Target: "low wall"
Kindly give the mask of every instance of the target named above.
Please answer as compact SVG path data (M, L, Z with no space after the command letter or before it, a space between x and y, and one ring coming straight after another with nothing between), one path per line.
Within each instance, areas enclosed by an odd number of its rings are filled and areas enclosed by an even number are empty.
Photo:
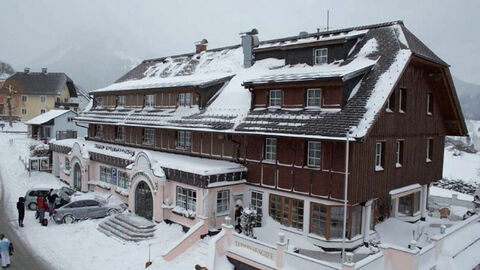
M166 261L170 261L177 257L177 256L181 254L189 248L199 240L200 240L202 235L208 233L208 222L202 220L188 230L189 231L181 238L173 244L170 248L166 250L162 256Z

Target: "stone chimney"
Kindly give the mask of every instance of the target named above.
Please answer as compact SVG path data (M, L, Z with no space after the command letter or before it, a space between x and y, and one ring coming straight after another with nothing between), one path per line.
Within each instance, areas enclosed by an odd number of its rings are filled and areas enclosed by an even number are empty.
M254 28L250 32L240 33L241 37L241 44L243 49L244 59L244 67L246 68L251 67L254 63L254 61L253 48L257 47L259 44L258 34L258 30Z
M42 73L43 74L47 74L48 69L45 67L41 69Z
M201 41L195 42L196 53L199 53L203 51L206 51L207 49L208 42L207 39L202 39Z
M29 67L25 67L24 69L24 73L27 74L29 74L30 70L30 68Z

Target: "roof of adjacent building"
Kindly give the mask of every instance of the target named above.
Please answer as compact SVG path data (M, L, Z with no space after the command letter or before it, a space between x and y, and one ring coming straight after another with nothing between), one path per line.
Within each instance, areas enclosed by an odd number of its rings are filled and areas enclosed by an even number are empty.
M76 116L76 113L70 110L66 110L54 109L53 110L49 110L48 112L41 114L25 122L25 124L30 125L41 125L50 121L60 116L69 112L73 112Z
M95 123L105 123L160 127L197 129L217 131L313 137L343 138L348 131L355 138L364 138L413 55L448 69L448 65L436 55L406 28L400 20L386 23L341 29L308 34L261 42L255 50L287 49L293 46L304 46L309 43L316 44L320 41L333 41L337 39L358 39L345 60L337 61L329 64L310 66L306 64L286 65L284 59L266 59L257 61L251 68L243 68L243 58L242 47L238 45L200 52L146 60L111 85L95 91L96 93L137 89L157 89L162 87L196 85L228 77L223 86L204 109L195 108L159 109L102 109L94 108L83 113L77 120ZM244 87L261 84L328 79L335 78L348 81L354 78L355 85L341 109L299 110L278 109L274 110L251 110L251 93Z
M57 95L61 93L65 88L66 85L72 98L77 96L77 91L76 87L71 78L64 73L54 73L50 72L46 73L40 72L16 72L5 81L2 91L6 91L6 87L10 86L15 87L17 91L20 90L22 94L33 95Z

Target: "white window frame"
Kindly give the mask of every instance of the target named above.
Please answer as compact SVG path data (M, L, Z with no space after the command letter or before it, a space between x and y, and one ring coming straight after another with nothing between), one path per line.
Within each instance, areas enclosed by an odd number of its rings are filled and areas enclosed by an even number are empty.
M433 108L431 108L430 103L430 99L432 98L432 94L431 93L427 93L426 98L426 109L427 115L431 116L432 114L433 116ZM433 105L433 102L432 103Z
M117 96L117 107L124 107L125 105L125 96L123 95L119 95L121 96Z
M142 144L147 145L153 145L155 140L155 130L152 128L145 128L144 127L143 132Z
M196 190L187 188L180 186L176 186L176 201L175 205L186 210L196 212L197 206L197 197Z
M180 130L178 131L177 132L177 146L176 144L177 149L188 150L191 148L191 133L190 131Z
M66 155L64 158L64 170L66 171L70 171L71 167L70 166L70 161Z
M156 106L155 105L155 94L148 94L150 95L145 95L144 98L144 107L148 107L148 108Z
M216 196L216 214L217 216L221 215L225 215L229 214L230 210L230 190L218 190Z
M104 166L100 165L99 168L99 181L111 184L111 168L109 167Z
M433 138L427 138L426 151L426 161L427 163L432 162L432 157L430 155L430 142L432 142L432 149L433 147ZM433 149L432 152L433 154Z
M127 173L123 171L119 171L118 169L117 173L118 173L117 179L118 178L117 182L117 186L121 188L126 189L128 188L128 181L129 177Z
M47 98L46 97L45 95L41 95L40 98L40 102L42 103L46 103Z
M255 190L251 190L250 197L250 207L256 210L257 211L256 222L255 227L261 227L262 223L263 209L263 192ZM255 196L253 195L256 194Z
M125 127L123 126L116 126L115 139L117 141L124 141L125 139Z
M276 161L277 147L277 139L275 138L265 138L265 151L264 160L272 162L274 162Z
M22 108L21 111L22 115L27 115L27 109L26 108Z
M187 93L189 92L185 93L179 93L178 96L178 106L191 106L191 93Z
M26 95L22 95L21 98L22 102L25 103L28 101L28 96Z
M407 90L403 88L399 88L399 96L398 101L399 99L398 105L398 109L399 113L405 113L405 110L402 109L402 105L404 101L405 102L407 101L403 99L403 91L405 91ZM406 105L405 103L405 107L406 109Z
M312 89L307 89L307 95L306 106L312 108L320 108L322 105L322 89L320 88L314 88ZM314 94L311 97L310 93L315 93L317 92L319 93L318 97ZM317 102L313 102L311 101L315 101L318 100L318 105ZM315 103L313 104L310 103Z
M269 90L269 107L278 107L278 108L282 106L282 94L283 94L281 89L271 89L273 90Z
M319 141L308 141L307 161L307 166L316 168L320 168L321 166L321 142ZM318 152L318 157L314 154ZM319 147L318 148L318 149L315 148Z
M314 50L314 59L315 65L323 64L327 64L328 62L328 48L320 48Z
M396 161L395 166L398 168L402 167L403 160L399 160L401 159L401 154L404 154L401 152L404 152L404 140L397 140L396 143ZM403 143L403 148L402 146Z
M104 101L102 96L98 96L100 97L96 97L96 107L103 107L104 105Z
M382 162L382 158L383 142L376 142L375 151L375 169L376 171L380 171L383 170Z

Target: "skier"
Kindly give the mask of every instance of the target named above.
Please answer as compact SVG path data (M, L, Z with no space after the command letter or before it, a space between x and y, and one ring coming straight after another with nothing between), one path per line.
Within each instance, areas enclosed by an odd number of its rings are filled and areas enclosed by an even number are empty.
M1 262L2 268L5 268L10 266L10 241L2 234L0 234L0 248Z
M25 198L23 197L19 197L17 204L17 209L19 218L18 219L19 225L20 227L24 227L23 223L25 212Z

